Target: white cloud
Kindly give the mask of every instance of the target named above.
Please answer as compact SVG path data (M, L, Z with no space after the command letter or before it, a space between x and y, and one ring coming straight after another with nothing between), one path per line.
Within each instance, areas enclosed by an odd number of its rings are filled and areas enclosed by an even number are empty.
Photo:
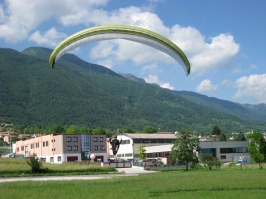
M6 19L4 18L6 18L4 10L3 5L0 4L0 23L3 23Z
M111 69L114 64L115 64L113 60L111 59L105 59L107 60L102 60L97 62L97 64L101 65L107 68Z
M63 39L67 37L67 35L63 33L58 32L54 27L52 28L44 33L45 34L42 34L38 31L35 32L29 36L29 40L33 41L40 45L55 46Z
M147 75L149 76L143 79L148 83L154 83L158 85L163 88L166 88L172 90L176 89L174 87L169 84L171 83L167 83L160 81L159 77L156 75Z
M238 53L239 49L239 45L234 42L234 39L232 35L219 34L221 35L212 38L212 42L209 44L205 43L205 44L206 45L202 46L201 52L197 53L194 54L190 59L193 67L192 68L192 72L203 73L207 72L214 71L218 68L223 67L227 67L228 65L231 61L234 56Z
M18 0L6 0L4 5L0 7L1 24L0 25L0 37L7 42L14 43L28 39L30 34L30 39L41 44L47 44L48 37L52 41L58 40L58 34L49 34L49 30L43 33L36 29L44 22L55 19L58 31L64 26L69 26L82 24L88 27L92 25L113 24L124 24L141 27L155 31L169 38L175 43L187 54L192 66L191 72L197 74L218 70L221 67L227 67L230 62L238 52L240 47L234 40L233 36L229 34L221 34L209 39L211 42L207 43L204 36L196 28L190 27L182 27L177 24L172 27L166 27L161 19L152 10L160 0L150 0L147 4L152 9L147 9L147 6L139 7L132 6L116 10L108 11L103 9L108 0L79 1L79 3L75 0L38 1ZM145 64L151 62L161 62L169 64L174 64L177 62L166 54L147 46L133 42L121 40L116 40L109 43L104 43L109 45L107 49L101 48L102 44L100 44L91 50L91 56L95 58L103 57L113 61L113 62L131 60L136 64ZM40 40L42 35L46 37ZM102 53L97 55L98 51Z
M225 79L222 81L222 85L230 86L234 86L233 85L232 81L228 80L229 79Z
M240 78L235 81L236 86L238 89L234 96L232 97L236 98L248 96L246 97L252 97L256 99L259 103L266 103L266 94L265 96L266 90L266 74L262 74L258 75L259 74L253 74L255 75L245 76L244 76Z
M157 64L153 63L152 64L144 66L141 71L141 73L142 75L148 73L155 74L159 74L163 72L163 69L159 68Z
M93 48L94 49L90 51L90 57L93 58L104 58L109 56L115 53L114 50L115 44L111 41L103 41L101 42Z
M42 22L46 21L52 17L57 18L59 22L62 22L62 18L73 15L74 13L79 16L79 12L83 13L85 10L104 5L106 4L107 0L78 1L80 2L78 4L76 0L69 0L67 1L63 0L49 1L45 1L13 0L5 0L5 16L4 20L1 20L0 31L0 38L4 39L7 42L12 43L16 43L23 40L27 38L29 33L37 28ZM0 11L1 15L3 15L3 11ZM84 17L82 20L84 21Z
M197 86L196 91L199 92L205 92L203 91L209 92L213 91L217 89L217 88L218 87L213 84L212 83L210 80L206 79L204 80Z

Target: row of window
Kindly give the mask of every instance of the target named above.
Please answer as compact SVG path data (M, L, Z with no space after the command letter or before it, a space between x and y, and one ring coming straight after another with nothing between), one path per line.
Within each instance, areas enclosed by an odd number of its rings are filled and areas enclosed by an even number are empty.
M134 155L131 153L128 153L124 154L117 154L117 157L131 157ZM110 158L114 158L114 155L110 155Z
M93 142L103 142L104 141L103 137L93 137Z
M58 162L61 162L61 156L58 156L57 159ZM54 162L54 157L50 157L50 162ZM41 158L41 160L46 162L46 158Z
M67 151L78 151L78 146L67 146Z
M69 142L78 142L78 137L66 137L66 141Z
M245 147L241 147L243 148L220 148L220 153L224 154L227 153L247 153L248 151L249 150Z
M106 150L104 149L104 145L101 145L97 146L99 145L94 145L93 148L94 151L102 151Z
M39 143L34 143L36 144L31 144L30 147L32 149L34 149L34 147L37 148L39 148ZM43 147L46 147L50 144L48 143L50 142L46 141L44 142L43 143ZM24 151L24 145L23 147L22 145L20 150L23 151ZM19 151L19 147L18 146L17 151ZM54 141L56 140L52 140L52 142Z
M121 144L130 144L130 140L122 140Z
M134 139L134 143L174 143L175 139Z

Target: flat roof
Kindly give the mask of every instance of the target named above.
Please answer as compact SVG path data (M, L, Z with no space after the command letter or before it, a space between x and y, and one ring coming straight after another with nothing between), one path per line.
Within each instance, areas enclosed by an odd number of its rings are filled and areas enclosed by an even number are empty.
M132 139L176 139L176 138L175 134L159 134L155 133L157 134L121 134L128 137Z

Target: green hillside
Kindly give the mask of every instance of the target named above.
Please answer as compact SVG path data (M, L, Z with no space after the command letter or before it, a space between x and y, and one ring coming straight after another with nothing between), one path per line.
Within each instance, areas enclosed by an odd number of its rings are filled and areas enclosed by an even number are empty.
M190 101L205 107L211 108L217 111L232 115L245 120L251 120L256 121L256 120L264 122L266 121L266 106L265 104L255 105L249 105L247 104L243 105L225 100L217 99L219 98L210 97L193 92L187 91L171 91L175 94L183 97Z
M153 126L164 131L176 131L182 129L187 129L198 132L210 132L213 126L218 125L224 132L241 131L248 131L252 129L263 129L262 124L241 119L194 103L181 96L173 94L166 90L154 85L129 80L114 72L104 67L86 62L74 55L70 54L64 55L52 70L47 63L52 50L38 47L26 49L22 53L11 49L0 49L0 122L4 122L16 124L31 124L43 126L50 126L54 124L86 126L91 127L101 126L108 129L125 128L141 129L148 125Z

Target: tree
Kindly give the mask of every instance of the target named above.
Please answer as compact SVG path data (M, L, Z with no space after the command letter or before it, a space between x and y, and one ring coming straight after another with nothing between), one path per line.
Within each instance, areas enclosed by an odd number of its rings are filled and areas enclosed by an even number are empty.
M144 146L139 146L138 145L137 150L139 154L139 160L143 160L146 159L146 152L145 154L146 151Z
M105 129L101 127L96 127L98 128L93 129L91 133L93 134L106 135L106 130Z
M221 134L221 130L216 124L213 128L212 132L210 133L213 135L220 135Z
M130 128L126 128L125 131L125 133L134 133L134 131Z
M90 134L92 131L92 129L85 127L87 126L83 126L79 128L79 133L82 134Z
M235 139L235 141L246 141L245 135L244 135L241 131Z
M211 154L202 154L201 157L201 164L202 162L205 166L206 164L211 171L213 167L221 169L219 168L222 166L222 162L215 157Z
M226 136L222 131L219 136L219 141L227 141L227 137Z
M265 161L266 149L266 142L263 136L260 132L256 131L255 131L247 137L249 137L251 139L249 143L248 149L251 155L251 156L256 163L259 163L259 167L262 168L262 164L261 163Z
M77 134L78 132L78 128L74 125L70 125L66 130L66 134Z
M54 124L51 128L50 126L49 132L53 133L57 133L60 134L64 133L65 130L63 126L59 124Z
M155 127L151 126L146 126L145 128L144 126L143 132L146 133L151 133L149 134L153 133L156 133L157 131L157 129Z
M197 152L201 151L200 150L199 144L199 140L198 138L191 135L189 131L183 130L181 132L177 134L177 137L172 148L171 159L174 161L178 160L178 162L185 162L186 164L186 171L188 170L188 166L189 162L196 163L198 162Z

